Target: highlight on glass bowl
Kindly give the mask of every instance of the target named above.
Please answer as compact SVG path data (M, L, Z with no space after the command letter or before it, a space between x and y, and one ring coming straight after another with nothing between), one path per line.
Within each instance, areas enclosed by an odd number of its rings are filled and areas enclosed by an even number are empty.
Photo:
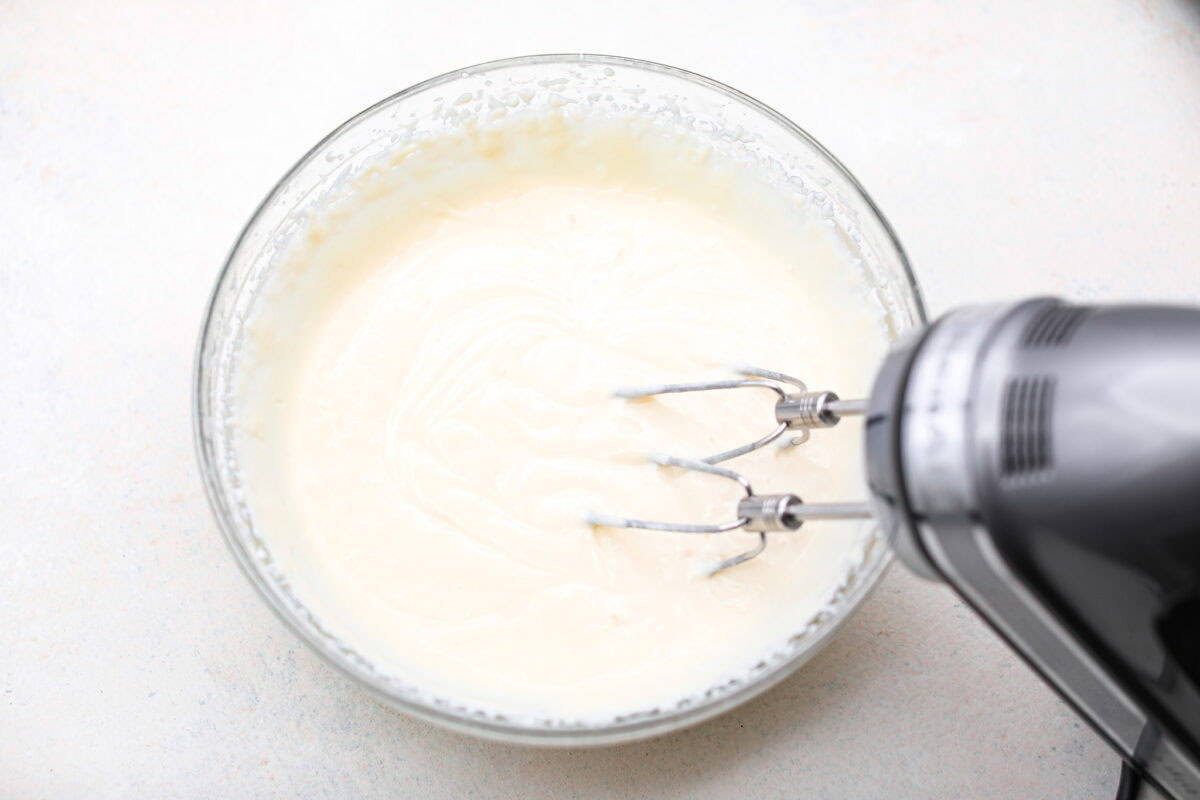
M402 711L474 734L530 743L581 745L629 740L683 727L734 706L773 685L814 655L865 596L890 559L885 540L868 520L812 520L798 529L759 534L734 523L745 486L718 471L733 470L757 492L796 492L810 502L863 496L860 442L855 419L807 438L772 434L774 395L769 391L684 392L645 397L617 387L741 379L732 365L751 364L862 396L891 340L924 320L918 293L901 247L865 192L835 159L797 126L754 99L704 77L662 65L606 55L518 57L447 73L394 95L354 117L317 144L271 191L238 238L210 300L196 363L195 428L202 473L218 524L246 575L284 623L330 663ZM702 532L623 527L620 520L653 520ZM707 471L695 461L759 442Z

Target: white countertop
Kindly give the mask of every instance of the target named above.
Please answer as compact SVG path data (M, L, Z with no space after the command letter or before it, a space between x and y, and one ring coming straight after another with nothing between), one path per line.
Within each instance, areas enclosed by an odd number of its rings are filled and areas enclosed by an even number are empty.
M192 451L189 398L193 348L206 296L229 246L257 202L299 154L340 121L374 101L433 74L495 57L549 51L611 52L666 62L714 76L773 105L808 129L857 174L898 229L935 313L964 301L1055 291L1081 298L1154 297L1200 301L1200 6L1190 0L983 4L916 2L684 2L541 0L290 4L276 0L86 4L11 0L0 5L0 509L0 797L234 796L483 798L1108 797L1116 790L1117 758L952 595L895 567L830 647L778 689L714 721L666 738L597 751L542 751L487 743L444 732L387 710L309 653L261 604L222 543L204 501Z

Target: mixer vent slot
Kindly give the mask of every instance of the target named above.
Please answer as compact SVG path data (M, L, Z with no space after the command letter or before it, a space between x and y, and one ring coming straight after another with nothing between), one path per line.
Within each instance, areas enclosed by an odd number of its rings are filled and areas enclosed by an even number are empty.
M1054 378L1047 376L1023 376L1008 380L1004 394L1002 436L1002 474L1007 477L1022 476L1048 469L1052 466L1051 437L1052 414L1055 386Z
M1041 310L1030 322L1023 335L1022 346L1026 348L1054 347L1066 345L1076 329L1090 311L1090 307L1080 306L1054 305Z

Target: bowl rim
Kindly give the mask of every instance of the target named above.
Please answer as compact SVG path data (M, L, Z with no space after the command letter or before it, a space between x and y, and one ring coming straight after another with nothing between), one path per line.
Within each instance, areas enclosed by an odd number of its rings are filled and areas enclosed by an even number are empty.
M214 311L241 247L261 214L276 201L294 177L342 133L382 107L463 77L505 68L541 64L576 64L609 65L675 77L713 90L756 111L802 141L831 165L872 213L899 259L919 324L928 322L923 296L906 253L890 223L855 176L836 157L804 129L768 105L732 87L698 73L652 61L622 56L581 53L549 53L496 59L442 73L394 93L356 113L324 136L290 167L255 208L232 245L209 294L194 354L192 390L193 443L209 507L226 543L245 576L277 618L322 660L388 705L413 716L457 732L510 743L558 747L594 746L630 742L670 732L708 720L771 689L816 655L861 604L892 561L890 547L856 577L855 583L837 603L847 610L816 633L805 648L761 679L752 680L714 701L680 709L594 727L533 727L448 712L389 692L365 670L359 670L304 627L276 593L239 537L236 523L224 508L225 494L218 481L217 470L205 447L211 422L204 410L203 389L206 378L204 347L213 324Z

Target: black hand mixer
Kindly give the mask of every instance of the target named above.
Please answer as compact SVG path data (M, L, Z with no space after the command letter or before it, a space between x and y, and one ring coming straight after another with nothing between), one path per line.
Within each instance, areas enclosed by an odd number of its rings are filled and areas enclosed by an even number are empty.
M592 514L592 524L682 533L759 532L758 547L712 566L711 573L735 567L763 552L770 534L785 535L810 518L875 517L902 561L919 575L946 582L1121 754L1126 766L1122 784L1131 788L1140 775L1173 798L1200 798L1200 309L1157 305L1079 306L1047 298L1018 303L957 309L900 342L884 360L866 400L845 400L784 374L746 367L738 379L620 389L621 397L750 387L777 393L774 429L757 441L703 459L655 457L660 464L708 472L740 482L745 491L728 522L680 524ZM720 464L789 435L791 445L851 414L863 414L869 502L806 503L795 494L758 495L739 473Z

